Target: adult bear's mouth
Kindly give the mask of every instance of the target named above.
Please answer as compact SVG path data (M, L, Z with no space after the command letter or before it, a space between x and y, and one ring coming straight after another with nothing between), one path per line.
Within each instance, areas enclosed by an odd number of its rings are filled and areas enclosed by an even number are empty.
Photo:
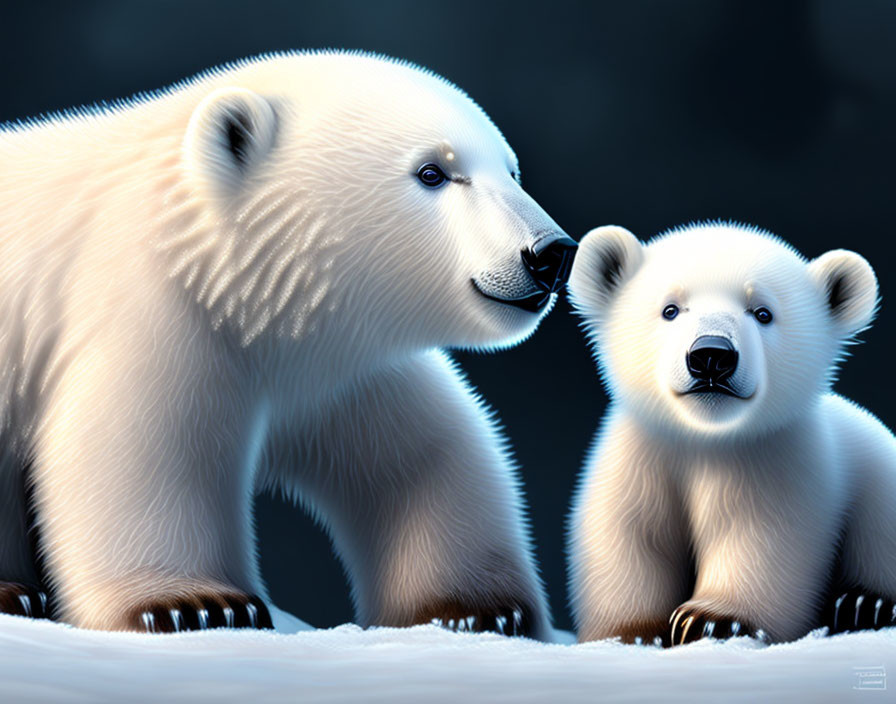
M488 299L524 310L528 312L537 313L544 309L551 300L553 293L548 290L539 289L531 293L528 293L520 296L506 297L488 293L482 289L476 280L472 277L471 282L473 287L479 294Z

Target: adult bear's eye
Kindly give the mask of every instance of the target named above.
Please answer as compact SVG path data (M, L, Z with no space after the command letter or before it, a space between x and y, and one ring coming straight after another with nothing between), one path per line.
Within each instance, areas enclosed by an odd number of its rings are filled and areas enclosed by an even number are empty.
M445 174L438 165L431 163L426 163L419 168L417 172L417 177L423 185L429 188L436 188L440 186L448 180Z
M766 325L772 322L773 316L771 312L768 308L764 307L759 307L754 310L753 314L756 320L761 324Z
M677 317L679 311L679 307L674 304L669 304L664 308L662 313L663 317L667 320L672 320Z

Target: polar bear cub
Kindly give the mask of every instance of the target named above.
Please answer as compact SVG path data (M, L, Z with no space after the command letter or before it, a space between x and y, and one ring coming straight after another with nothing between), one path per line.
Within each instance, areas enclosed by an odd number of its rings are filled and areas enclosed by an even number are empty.
M617 636L628 642L682 643L701 638L751 634L774 642L795 639L819 624L820 608L832 598L832 628L879 627L895 622L896 569L896 440L875 416L831 391L837 363L843 359L845 346L873 320L877 301L877 281L870 265L856 253L835 249L809 262L774 235L729 223L682 227L644 244L623 228L608 226L591 231L582 241L569 284L575 308L583 320L611 401L589 457L572 510L570 542L572 602L580 641Z
M257 562L251 509L253 492L272 488L300 501L326 526L349 577L359 623L400 626L433 621L455 628L545 637L550 625L543 590L534 566L514 466L491 416L440 347L495 349L515 344L534 332L566 278L575 245L519 185L516 156L484 111L451 83L411 64L359 53L321 52L265 56L217 69L166 90L104 109L65 114L0 130L0 611L55 616L82 627L160 631L271 624ZM33 552L25 516L31 508L40 540Z

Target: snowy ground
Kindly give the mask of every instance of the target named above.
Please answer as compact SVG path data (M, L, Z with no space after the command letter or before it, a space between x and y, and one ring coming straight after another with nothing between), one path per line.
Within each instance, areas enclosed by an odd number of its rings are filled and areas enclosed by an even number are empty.
M764 647L744 638L725 643L698 643L665 651L606 642L577 645L551 645L490 635L452 634L428 625L405 630L344 627L328 630L304 630L301 622L281 613L274 616L281 633L218 631L161 636L82 631L58 624L0 615L0 702L14 704L36 702L269 702L376 702L426 704L437 702L563 702L640 701L687 702L701 701L872 702L894 701L896 686L896 630L824 638L815 633L794 644Z

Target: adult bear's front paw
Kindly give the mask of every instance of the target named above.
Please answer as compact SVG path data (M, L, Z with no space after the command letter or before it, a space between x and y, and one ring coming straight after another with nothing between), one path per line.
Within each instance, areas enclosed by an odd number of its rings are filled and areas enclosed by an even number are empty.
M705 607L685 603L674 610L669 620L668 644L672 646L685 644L705 638L710 638L722 640L737 636L749 636L763 642L768 642L768 636L764 630L754 627L746 621L736 617L715 612Z
M235 592L229 593L218 593L209 591L187 596L179 595L175 597L160 596L144 603L130 611L127 618L127 625L130 630L153 633L164 633L221 628L243 628L272 629L273 625L268 609L258 597Z
M0 613L12 614L36 618L49 618L47 591L34 586L16 582L0 581Z
M501 635L531 637L535 630L531 609L513 600L499 601L495 606L487 605L476 606L455 600L442 600L418 610L413 622L420 624L433 624L457 632L494 632Z
M896 602L882 595L860 588L855 588L838 592L829 604L825 605L823 624L829 628L829 634L860 630L873 630L896 625Z

